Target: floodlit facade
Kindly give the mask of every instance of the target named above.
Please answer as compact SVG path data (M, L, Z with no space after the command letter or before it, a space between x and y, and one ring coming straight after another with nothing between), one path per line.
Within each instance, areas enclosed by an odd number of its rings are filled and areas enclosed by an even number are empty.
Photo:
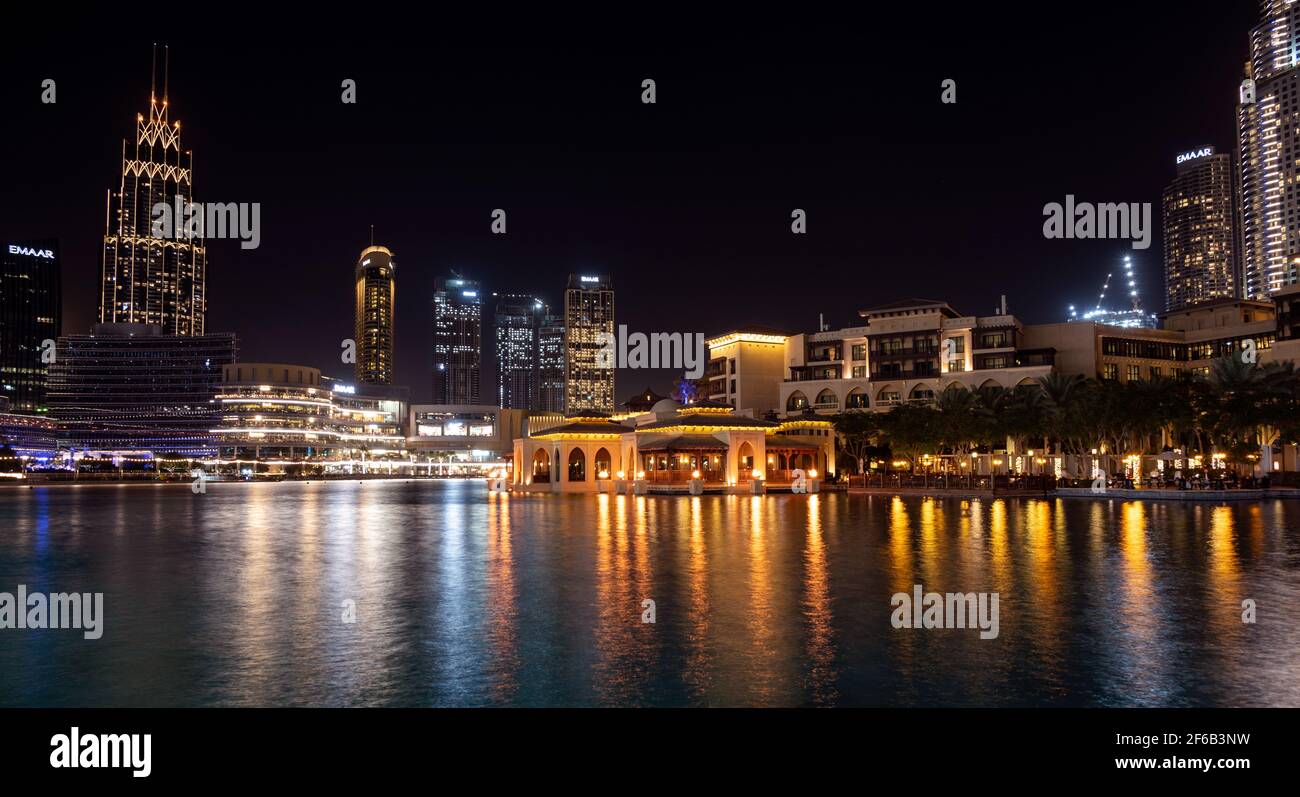
M388 385L393 384L395 364L395 273L396 265L392 251L386 247L372 245L361 252L355 267L355 338L356 348L355 379L359 384Z
M612 492L633 482L643 482L651 492L687 492L693 480L708 492L750 492L754 480L779 489L790 487L801 469L809 479L835 476L834 436L830 421L809 415L779 421L738 412L729 405L704 400L684 406L666 398L647 412L616 420L599 413L581 412L515 440L510 489L525 492L593 493Z
M774 409L779 405L779 384L785 375L787 334L775 329L752 325L739 328L707 340L708 358L701 393L710 401L728 404L736 408L763 411Z
M1228 154L1214 154L1211 147L1180 154L1177 158L1177 175L1163 193L1165 301L1166 313L1205 302L1234 298L1237 294L1237 240L1235 220L1233 164Z
M570 274L565 295L565 411L569 413L585 410L609 414L615 411L614 383L615 371L611 363L602 363L599 357L606 334L612 338L615 332L614 292L610 278L604 275Z
M99 322L157 325L165 335L203 335L205 331L206 290L206 252L202 237L160 237L154 234L152 210L159 202L174 208L186 208L192 200L193 161L191 152L181 148L180 121L170 120L166 78L160 100L151 88L148 116L138 114L134 145L123 141L120 184L117 192L108 192L99 295Z

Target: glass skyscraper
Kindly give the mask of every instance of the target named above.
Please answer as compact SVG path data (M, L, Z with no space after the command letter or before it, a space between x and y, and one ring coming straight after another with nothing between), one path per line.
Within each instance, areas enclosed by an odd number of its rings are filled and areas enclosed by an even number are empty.
M52 239L5 242L0 250L0 396L7 398L10 410L25 413L42 413L46 411L46 389L48 362L55 354L54 344L61 331L61 282L58 243Z
M495 330L498 383L498 407L533 410L538 410L539 378L538 360L540 327L546 308L541 300L531 296L515 294L498 295L495 310Z
M481 404L481 384L482 314L480 285L476 282L455 276L437 279L433 305L433 404Z

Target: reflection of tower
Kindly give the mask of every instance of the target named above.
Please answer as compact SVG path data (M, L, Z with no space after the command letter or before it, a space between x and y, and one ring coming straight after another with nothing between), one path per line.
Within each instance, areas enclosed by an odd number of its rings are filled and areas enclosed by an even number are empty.
M162 101L156 98L153 74L148 118L138 113L135 149L129 153L123 140L120 190L108 198L100 288L99 321L156 324L167 334L198 335L204 334L206 253L202 241L174 234L172 238L158 238L152 232L152 209L160 203L183 213L191 201L192 154L180 147L179 121L168 121L167 52L165 48ZM172 218L179 231L184 218Z
M392 251L385 247L373 245L373 232L372 245L361 252L355 268L355 339L357 347L355 378L358 383L391 385L394 377L394 352L395 264Z
M1296 206L1293 187L1300 178L1300 162L1292 151L1293 143L1300 131L1298 90L1300 86L1300 3L1295 0L1261 0L1261 21L1250 34L1251 50L1237 108L1240 224L1240 275L1236 295L1248 299L1265 299L1285 285L1296 281L1300 258L1300 219L1295 214Z

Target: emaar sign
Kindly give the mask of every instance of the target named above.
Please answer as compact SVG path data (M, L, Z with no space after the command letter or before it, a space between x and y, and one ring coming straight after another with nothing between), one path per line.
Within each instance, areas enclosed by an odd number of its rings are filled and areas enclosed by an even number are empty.
M1209 156L1213 154L1213 150L1210 146L1202 149L1188 152L1178 155L1176 159L1176 164L1181 164L1185 162Z
M38 249L10 244L8 248L9 253L26 256L54 260L55 256L52 250L44 249Z

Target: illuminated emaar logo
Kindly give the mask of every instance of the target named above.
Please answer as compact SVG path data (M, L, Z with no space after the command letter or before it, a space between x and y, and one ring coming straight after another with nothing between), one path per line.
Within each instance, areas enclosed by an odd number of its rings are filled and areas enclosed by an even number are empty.
M52 250L44 249L37 249L9 244L8 249L9 253L32 257L36 257L46 259L54 259L54 254Z
M463 291L461 295L465 298L477 298L477 291Z
M1210 146L1202 149L1188 152L1178 155L1176 159L1176 164L1181 164L1188 161L1212 155L1214 151Z
M586 283L597 283L600 281L599 277L591 276L580 276L580 281Z
M332 388L332 391L347 394L355 394L356 390L355 385L334 384Z

